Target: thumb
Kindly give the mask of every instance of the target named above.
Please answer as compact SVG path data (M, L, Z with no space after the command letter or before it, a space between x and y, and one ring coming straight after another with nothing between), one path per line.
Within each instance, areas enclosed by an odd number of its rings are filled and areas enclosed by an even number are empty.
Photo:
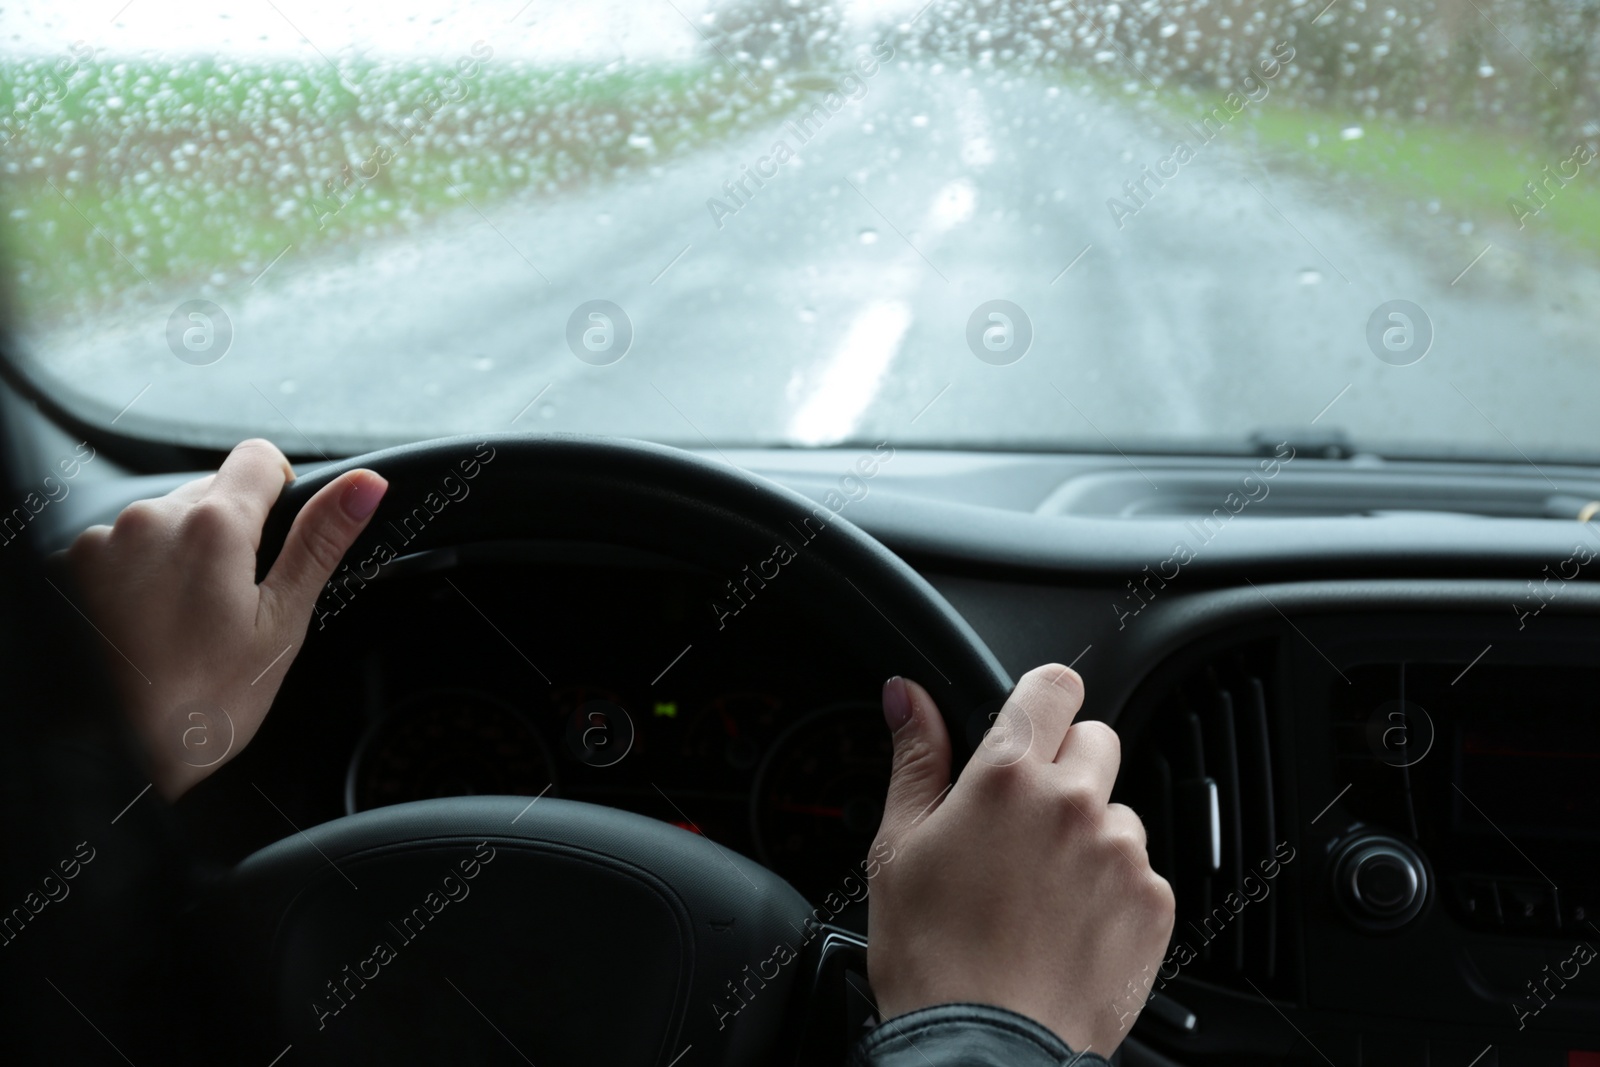
M262 583L262 592L274 601L278 618L298 623L308 620L317 597L357 537L364 530L389 485L385 479L372 470L360 469L343 474L317 492L302 508L292 524L280 555Z
M916 682L896 676L884 684L883 695L884 714L892 733L894 746L891 777L879 837L890 841L898 839L935 809L950 784L951 748L947 728L932 697Z

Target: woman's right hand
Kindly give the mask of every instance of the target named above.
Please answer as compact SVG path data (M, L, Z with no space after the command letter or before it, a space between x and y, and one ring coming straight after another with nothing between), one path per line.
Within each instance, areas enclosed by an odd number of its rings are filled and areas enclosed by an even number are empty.
M1108 801L1120 763L1120 739L1100 721L1072 722L1083 701L1083 680L1068 667L1052 664L1028 672L1017 685L985 743L950 788L950 743L943 719L929 694L917 684L897 677L884 685L884 711L894 736L894 767L885 812L873 853L893 856L876 872L869 899L869 977L884 1019L943 1002L975 1002L1007 1008L1045 1025L1078 1053L1112 1054L1142 1007L1171 936L1175 906L1171 886L1150 867L1143 824L1131 809Z

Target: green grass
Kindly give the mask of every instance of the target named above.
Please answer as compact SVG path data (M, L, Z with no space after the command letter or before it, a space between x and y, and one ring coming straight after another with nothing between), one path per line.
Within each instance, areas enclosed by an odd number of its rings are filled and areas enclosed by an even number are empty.
M1552 143L1544 131L1513 120L1472 117L1472 109L1459 106L1447 110L1463 117L1442 121L1431 118L1362 117L1333 105L1311 102L1303 88L1270 83L1271 93L1259 102L1249 102L1217 139L1265 156L1274 164L1328 183L1337 195L1364 194L1386 201L1436 202L1440 214L1498 230L1519 225L1507 202L1514 197L1530 208L1539 208L1523 189L1527 182L1542 183L1546 165L1554 175L1579 143L1594 140L1576 135ZM1060 66L1049 72L1052 82L1103 99L1148 109L1166 128L1198 149L1183 123L1196 122L1222 104L1229 90L1169 84L1156 90L1122 72L1096 66ZM1547 206L1525 221L1525 232L1541 234L1587 255L1600 254L1600 159L1592 160L1546 198ZM1345 141L1340 131L1360 126L1361 137Z
M1273 161L1296 171L1385 199L1436 202L1440 213L1498 229L1519 223L1507 203L1514 196L1532 209L1539 206L1522 190L1526 182L1541 182L1546 164L1553 174L1581 140L1576 137L1559 147L1550 147L1539 134L1504 124L1361 118L1290 99L1276 89L1262 101L1247 103L1218 139L1269 156ZM1588 255L1600 252L1600 158L1578 168L1577 175L1546 198L1547 206L1525 222L1528 231L1542 232ZM1172 130L1221 108L1227 92L1174 88L1155 91L1123 81L1068 76L1059 80L1103 95L1149 101ZM1345 141L1342 130L1359 126L1361 137Z
M84 62L64 80L51 79L48 60L0 64L0 119L10 118L3 153L7 174L0 205L9 215L3 252L24 299L37 309L99 305L149 280L153 283L221 283L253 277L289 244L303 250L410 230L467 201L480 208L514 197L545 195L645 167L750 127L784 108L793 95L769 80L753 88L716 66L631 67L624 70L536 67L490 58L480 63L473 77L456 80L449 64L314 67L193 61L160 67L134 62ZM451 94L461 98L434 110L431 102ZM329 181L339 182L338 199L330 198Z
M1507 202L1514 197L1533 210L1539 206L1523 190L1524 183L1544 180L1543 168L1548 165L1552 175L1573 152L1574 144L1551 150L1509 130L1446 126L1423 120L1411 122L1354 122L1315 110L1274 105L1271 97L1242 116L1262 147L1284 158L1311 165L1326 175L1347 175L1385 192L1424 201L1437 200L1442 211L1498 227L1518 224ZM1524 222L1528 230L1542 230L1588 253L1600 253L1600 189L1594 179L1600 159L1578 168L1577 176L1545 196L1548 206ZM1364 131L1359 139L1341 140L1340 130L1356 124Z

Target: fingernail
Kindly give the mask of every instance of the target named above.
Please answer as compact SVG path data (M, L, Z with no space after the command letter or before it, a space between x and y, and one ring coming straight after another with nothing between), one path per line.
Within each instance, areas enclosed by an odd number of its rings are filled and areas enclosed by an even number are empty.
M891 733L897 732L912 718L912 711L909 691L902 676L893 676L884 683L882 694L882 700L885 719Z
M362 470L341 496L341 505L346 514L353 520L360 521L367 519L377 507L388 487L387 481L381 476L369 470Z

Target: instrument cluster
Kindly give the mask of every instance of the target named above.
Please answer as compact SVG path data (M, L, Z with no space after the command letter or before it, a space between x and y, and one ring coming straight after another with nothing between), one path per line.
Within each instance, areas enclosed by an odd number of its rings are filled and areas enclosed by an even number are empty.
M640 811L750 854L802 887L814 880L825 884L866 855L881 817L893 746L875 704L848 701L814 709L794 708L781 695L755 690L733 690L685 700L668 693L643 702L628 701L616 688L600 685L571 685L553 689L546 699L516 702L479 690L444 688L403 699L375 721L351 758L344 795L347 813L427 798L491 794L566 797Z

